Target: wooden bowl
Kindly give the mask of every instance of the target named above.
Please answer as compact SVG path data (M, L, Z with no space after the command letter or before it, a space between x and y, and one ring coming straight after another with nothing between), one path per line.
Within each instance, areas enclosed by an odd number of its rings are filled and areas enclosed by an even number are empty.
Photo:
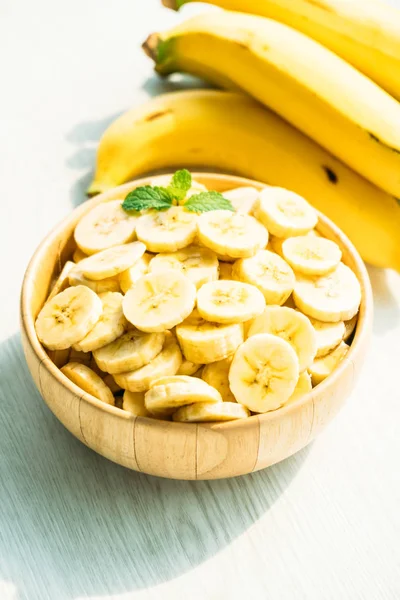
M334 417L352 390L363 361L371 331L372 317L372 295L369 279L362 260L346 236L328 219L321 214L317 229L322 235L337 242L342 249L344 262L353 269L361 284L362 300L356 332L349 352L332 375L296 403L271 412L239 421L214 424L183 424L133 416L127 412L104 403L84 392L63 375L50 359L37 338L34 325L36 317L46 299L52 281L59 273L66 260L70 258L75 248L73 233L76 224L82 216L99 203L124 197L134 187L149 183L151 178L145 178L121 186L98 196L79 207L49 234L36 251L29 265L23 283L21 301L21 324L23 345L27 362L34 381L50 409L69 431L86 445L107 458L126 467L152 475L178 479L212 479L233 477L262 469L288 457L308 444ZM198 173L193 177L211 189L223 191L239 186L249 185L262 189L264 184L243 178L218 174Z

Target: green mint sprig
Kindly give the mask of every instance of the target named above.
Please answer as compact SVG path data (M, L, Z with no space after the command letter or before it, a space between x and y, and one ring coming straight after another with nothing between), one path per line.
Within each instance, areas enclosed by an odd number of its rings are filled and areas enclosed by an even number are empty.
M173 176L170 183L167 187L157 186L141 186L129 192L122 204L122 208L127 212L153 209L159 211L167 209L183 200L186 196L192 184L192 178L190 173L185 168L176 172ZM218 192L214 191L208 191L193 195L182 205L188 210L192 212L205 212L218 209L234 211L231 202Z

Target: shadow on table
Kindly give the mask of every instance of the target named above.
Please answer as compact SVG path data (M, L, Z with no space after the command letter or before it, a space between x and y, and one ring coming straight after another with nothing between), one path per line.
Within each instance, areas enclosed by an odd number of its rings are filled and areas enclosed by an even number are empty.
M383 335L388 331L392 331L400 319L400 309L397 298L394 295L388 284L388 271L367 264L368 273L371 281L374 303L374 320L373 329L375 334L379 335Z
M25 362L19 336L14 336L0 346L1 401L0 422L0 475L2 484L0 506L0 580L11 582L17 587L16 600L72 600L81 595L99 595L116 594L152 586L174 578L190 570L218 552L248 528L266 512L290 483L306 458L306 450L267 470L230 480L188 482L155 478L129 471L98 456L70 435L45 406L30 377Z
M70 191L71 202L74 207L77 206L87 199L86 191L93 177L96 159L97 145L102 135L107 128L123 112L118 112L99 120L87 121L76 124L66 136L66 140L74 145L75 149L72 155L67 158L67 166L72 169L83 170L86 173L75 182ZM143 87L147 94L151 97L174 91L197 88L208 88L213 87L194 77L177 74L168 79L163 79L154 74L144 82ZM143 176L156 173L156 171L149 173L143 173Z

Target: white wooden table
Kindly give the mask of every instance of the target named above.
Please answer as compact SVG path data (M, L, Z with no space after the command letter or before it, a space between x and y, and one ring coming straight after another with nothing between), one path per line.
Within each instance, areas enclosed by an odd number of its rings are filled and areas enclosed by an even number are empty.
M0 0L1 123L0 127L1 217L0 461L0 600L77 600L83 598L111 600L189 599L342 600L398 600L400 596L400 360L400 277L392 273L370 268L376 307L373 342L361 380L350 401L332 425L310 447L273 468L233 480L209 482L181 482L158 479L127 471L101 458L74 439L48 411L35 388L24 360L18 329L18 303L21 280L31 253L50 228L83 200L100 134L118 113L165 88L153 75L150 62L138 47L149 32L173 24L178 16L160 7L158 0L71 0L62 3L49 0Z

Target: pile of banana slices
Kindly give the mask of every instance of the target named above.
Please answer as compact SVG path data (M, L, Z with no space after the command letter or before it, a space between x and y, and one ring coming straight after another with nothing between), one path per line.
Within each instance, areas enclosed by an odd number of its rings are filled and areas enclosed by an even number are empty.
M260 192L253 188L245 187L224 192L236 211L214 210L197 214L177 205L159 212L154 210L133 214L122 209L122 199L101 203L81 219L75 230L76 252L64 267L36 321L37 335L65 376L86 392L105 402L138 415L184 422L224 421L245 418L254 413L264 413L297 401L332 372L348 351L347 341L354 330L361 299L361 289L355 274L341 261L342 253L337 244L320 236L315 230L318 219L316 212L302 197L284 188L268 187ZM201 184L192 182L197 191Z

